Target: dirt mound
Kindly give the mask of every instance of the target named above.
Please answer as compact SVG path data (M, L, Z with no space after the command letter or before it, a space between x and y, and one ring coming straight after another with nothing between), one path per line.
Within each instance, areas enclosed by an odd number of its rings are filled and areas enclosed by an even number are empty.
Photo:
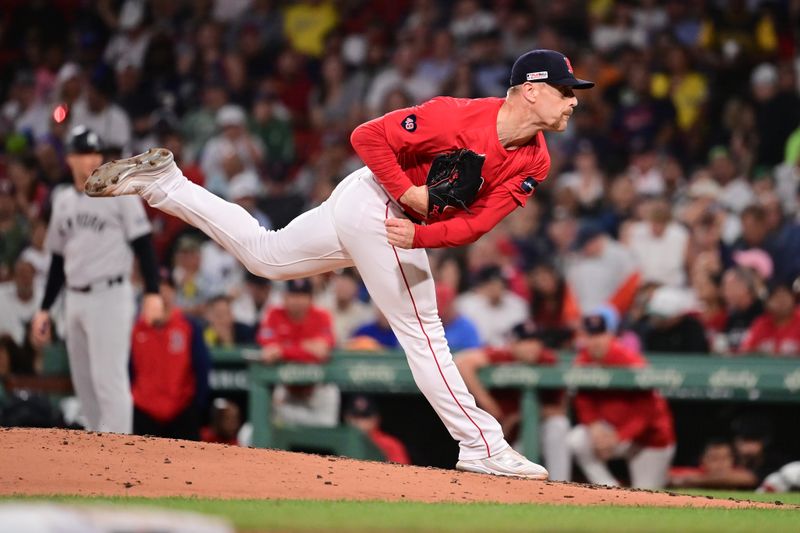
M603 488L576 484L509 479L437 469L404 466L270 450L253 449L166 439L51 429L5 429L0 432L0 495L68 494L73 495L187 496L214 498L386 500L391 501L533 503L600 505L723 507L736 508L769 505L653 492Z

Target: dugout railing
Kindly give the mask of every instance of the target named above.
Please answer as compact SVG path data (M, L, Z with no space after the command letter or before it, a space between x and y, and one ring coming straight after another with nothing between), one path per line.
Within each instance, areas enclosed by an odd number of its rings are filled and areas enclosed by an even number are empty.
M480 371L481 380L490 388L515 389L521 392L521 439L525 454L532 458L539 457L538 423L540 407L537 392L541 389L658 389L669 399L795 403L800 401L800 358L736 357L711 357L707 355L661 354L648 356L649 366L635 370L572 366L572 354L562 352L558 366L548 367L520 364L504 364L485 368ZM253 427L253 445L259 447L276 447L282 440L271 423L272 390L276 384L297 384L334 383L344 392L381 393L419 393L402 352L335 352L330 362L321 365L291 364L266 365L258 361L257 348L212 349L213 369L210 377L211 389L218 393L229 391L247 392L249 419ZM44 362L45 379L68 375L67 357L63 345L55 345L46 350Z

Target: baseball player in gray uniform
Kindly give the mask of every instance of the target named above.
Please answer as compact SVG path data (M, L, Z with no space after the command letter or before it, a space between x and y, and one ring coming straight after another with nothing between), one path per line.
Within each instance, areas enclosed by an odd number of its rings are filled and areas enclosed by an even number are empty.
M45 244L53 255L41 308L32 319L32 339L40 347L50 341L50 320L48 311L66 283L65 309L66 341L73 385L89 430L125 433L132 432L132 405L128 369L131 330L134 322L135 298L130 281L134 251L138 258L145 285L142 312L145 320L152 322L163 318L163 302L158 294L158 269L151 238L151 228L140 199L133 197L92 199L83 193L85 183L92 170L102 163L101 143L97 134L81 125L69 132L67 161L73 176L74 186L62 186L53 193L53 207Z

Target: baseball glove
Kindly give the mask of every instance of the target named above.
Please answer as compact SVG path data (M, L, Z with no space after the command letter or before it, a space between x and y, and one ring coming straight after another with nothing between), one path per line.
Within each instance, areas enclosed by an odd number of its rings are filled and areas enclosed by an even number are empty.
M485 157L468 149L462 148L438 155L433 161L429 170L426 183L428 188L428 217L435 217L442 214L447 207L461 209L470 212L469 205L473 203L484 182L481 172Z

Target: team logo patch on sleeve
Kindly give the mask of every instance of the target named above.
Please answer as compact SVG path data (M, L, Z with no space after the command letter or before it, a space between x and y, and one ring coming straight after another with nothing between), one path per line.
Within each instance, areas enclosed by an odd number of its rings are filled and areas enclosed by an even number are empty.
M411 114L406 117L402 120L401 125L406 131L410 132L414 132L417 128L417 118L415 114Z
M527 195L531 195L534 191L538 185L538 182L532 176L528 176L520 185L520 189Z

